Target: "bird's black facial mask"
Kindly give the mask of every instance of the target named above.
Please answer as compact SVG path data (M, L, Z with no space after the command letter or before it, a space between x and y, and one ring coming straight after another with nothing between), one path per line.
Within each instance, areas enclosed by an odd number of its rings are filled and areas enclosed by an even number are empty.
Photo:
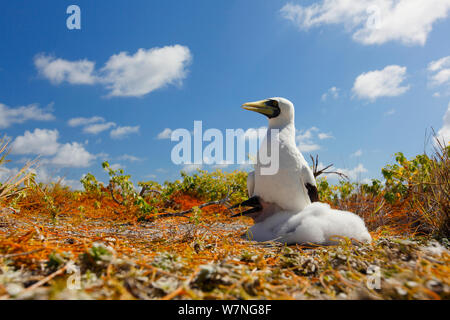
M278 117L281 111L278 104L278 101L274 100L269 100L264 104L267 106L273 109L273 114L268 116L269 119L273 118Z
M268 99L264 100L253 102L246 103L242 106L244 109L260 113L265 115L266 116L270 119L277 117L279 115L281 111L278 104L278 101L271 99Z

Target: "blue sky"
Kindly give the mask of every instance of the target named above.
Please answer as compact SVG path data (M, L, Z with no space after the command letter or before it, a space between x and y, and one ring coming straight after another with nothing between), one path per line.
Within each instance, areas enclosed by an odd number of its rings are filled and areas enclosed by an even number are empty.
M305 155L318 154L321 162L334 165L356 179L379 178L381 167L391 161L394 153L400 151L410 156L423 152L426 130L433 126L448 141L450 134L450 42L448 36L450 29L449 0L365 0L348 7L347 1L257 1L137 1L3 1L0 6L0 133L12 138L12 162L0 170L0 177L4 178L29 159L41 154L41 165L37 175L43 180L65 177L69 184L76 185L83 173L90 172L105 180L100 163L105 159L124 168L136 181L154 179L161 182L177 178L182 167L173 165L169 156L175 143L157 136L166 129L193 128L194 120L202 120L204 129L258 128L267 125L265 117L240 109L242 103L275 96L286 97L295 104L299 146ZM68 30L66 9L73 3L81 8L81 30ZM373 17L379 25L369 25L367 21ZM224 168L230 171L239 167L235 165Z

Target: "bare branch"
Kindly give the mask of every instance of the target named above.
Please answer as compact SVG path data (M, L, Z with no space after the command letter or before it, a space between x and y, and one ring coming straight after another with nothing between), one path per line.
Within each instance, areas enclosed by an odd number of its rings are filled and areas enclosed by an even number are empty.
M139 196L143 197L145 194L146 193L155 193L159 194L163 193L159 190L153 189L147 189L148 187L144 185L141 190L139 194Z
M139 194L139 196L143 197L146 191L147 187L144 185L141 190Z
M311 154L310 157L312 161L313 173L315 178L323 174L335 174L342 178L349 180L349 177L343 173L336 171L325 171L333 167L334 164L331 164L320 170L318 169L319 159L318 161L318 156L317 154L315 159Z
M124 206L124 202L123 201L121 202L117 200L114 194L114 188L112 184L110 183L108 186L108 188L110 192L111 196L113 200L113 201L122 206Z

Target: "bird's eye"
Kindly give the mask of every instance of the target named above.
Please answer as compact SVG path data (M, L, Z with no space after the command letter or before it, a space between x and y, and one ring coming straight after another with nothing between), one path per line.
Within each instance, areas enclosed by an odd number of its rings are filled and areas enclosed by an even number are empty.
M277 106L278 108L278 101L274 100L268 100L265 104L268 106L276 108Z
M276 100L270 99L264 104L267 106L272 108L272 114L267 116L270 118L269 119L275 118L279 116L281 112L278 101Z

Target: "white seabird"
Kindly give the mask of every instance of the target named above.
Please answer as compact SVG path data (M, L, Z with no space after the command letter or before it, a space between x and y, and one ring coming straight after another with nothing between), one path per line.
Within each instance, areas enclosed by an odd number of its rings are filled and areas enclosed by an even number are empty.
M258 196L266 202L277 205L284 210L297 212L303 209L312 202L318 201L318 196L315 179L311 169L296 145L295 138L296 132L294 120L295 120L295 112L293 104L289 100L282 98L273 98L255 102L245 103L243 106L244 109L257 112L266 115L269 119L269 124L266 137L262 143L257 158L257 162L255 166L255 171L249 173L247 181L247 186L249 197ZM278 171L274 174L267 175L262 173L261 168L265 167L261 162L261 155L268 155L267 150L270 150L270 143L271 139L277 139L279 146L279 166ZM273 129L279 130L279 134L273 134Z
M363 221L360 217L350 212L332 209L328 204L320 203L314 174L295 144L295 115L293 103L283 98L273 98L244 104L244 109L259 112L269 117L269 126L266 137L258 153L258 160L255 166L255 171L250 173L247 180L248 200L231 208L242 206L248 206L253 208L234 216L245 215L254 219L255 225L249 229L248 236L249 240L264 241L275 240L286 244L301 243L312 243L326 245L336 243L336 237L346 237L363 242L370 242L371 238ZM270 147L270 139L277 139L279 146L279 169L275 174L267 175L261 174L260 153L268 154L266 148ZM278 129L280 134L273 136L271 129Z

